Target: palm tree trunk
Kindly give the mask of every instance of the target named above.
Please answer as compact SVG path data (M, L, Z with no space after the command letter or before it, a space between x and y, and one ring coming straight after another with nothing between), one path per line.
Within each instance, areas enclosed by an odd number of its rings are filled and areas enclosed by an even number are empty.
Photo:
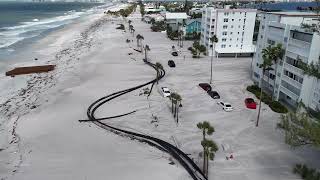
M206 159L205 148L203 145L203 173L205 176L206 172ZM203 129L203 142L205 139L205 129Z
M147 49L145 47L145 59L147 62Z
M213 46L212 48L212 52L211 61L211 65L210 78L210 84L212 84L212 72L213 66L212 68L213 64Z
M273 87L273 92L272 99L273 101L276 97L275 96L275 89L277 74L277 66L278 66L276 62L275 67L275 75Z
M175 105L174 110L174 119L176 116L176 111L177 107L176 106L177 104L175 102L174 107Z
M177 106L177 110L176 114L177 114L176 116L177 120L177 124L179 122L178 113L179 111L179 106Z
M171 109L173 114L173 99L171 99L172 104L172 108Z
M157 83L158 85L159 77L159 67L157 70Z
M260 88L260 94L259 107L257 119L256 123L256 127L258 127L259 123L261 108L261 106L262 102L261 104L262 100L262 81L263 75L260 80L261 87ZM264 70L263 73L264 75Z

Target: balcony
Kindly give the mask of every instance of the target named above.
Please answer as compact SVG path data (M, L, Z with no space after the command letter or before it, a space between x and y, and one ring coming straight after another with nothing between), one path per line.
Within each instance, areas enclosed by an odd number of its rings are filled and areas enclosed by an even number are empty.
M286 88L281 85L280 87L280 91L281 91L292 99L292 100L297 101L298 101L299 96L298 96Z
M292 38L289 39L289 44L290 44L301 47L308 48L309 49L311 45L311 43L304 41Z
M301 90L302 84L289 77L285 75L284 76L283 74L282 79L288 83L289 84Z
M300 59L305 63L309 62L308 61L308 57L300 56L297 54L290 51L286 51L286 56L292 58L292 59L296 59L297 61L298 57Z
M300 76L303 76L303 70L300 69L292 65L285 62L284 63L284 68L289 71Z
M293 45L288 45L287 50L288 51L293 54L295 54L295 55L300 57L302 59L308 59L309 55L309 49L307 50L301 47L291 46Z

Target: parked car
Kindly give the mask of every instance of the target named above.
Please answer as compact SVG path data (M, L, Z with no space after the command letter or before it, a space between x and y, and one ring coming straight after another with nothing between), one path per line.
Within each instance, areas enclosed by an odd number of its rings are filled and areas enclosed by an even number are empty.
M169 97L171 94L170 90L168 90L170 89L166 87L162 87L159 89L159 93L164 97Z
M216 92L218 91L207 91L208 95L212 97L214 99L220 99L220 95Z
M176 51L174 51L170 54L172 54L172 56L178 56L178 52Z
M220 102L219 100L218 105L220 105L223 109L224 110L228 112L233 110L233 109L230 103L221 101Z
M210 85L211 84L205 83L199 83L199 85L203 90L207 91L211 91L212 89Z
M169 60L168 62L168 66L171 67L175 67L176 66L174 61L173 60Z
M245 104L247 108L252 109L256 109L256 101L255 103L254 99L250 98L246 98L245 100Z

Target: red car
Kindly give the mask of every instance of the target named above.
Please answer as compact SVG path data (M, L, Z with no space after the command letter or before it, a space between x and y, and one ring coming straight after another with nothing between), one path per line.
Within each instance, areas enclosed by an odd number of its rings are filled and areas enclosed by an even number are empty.
M245 100L245 104L247 108L252 109L256 109L256 101L255 103L254 99L250 98L246 98Z
M211 84L205 83L200 83L199 85L203 90L207 91L211 91L212 89L213 88L209 85Z

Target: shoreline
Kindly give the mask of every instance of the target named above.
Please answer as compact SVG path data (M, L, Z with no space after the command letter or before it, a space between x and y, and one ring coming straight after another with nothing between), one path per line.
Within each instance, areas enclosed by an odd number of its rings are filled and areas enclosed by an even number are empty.
M45 102L38 102L46 92L55 86L60 76L62 76L63 68L72 68L72 64L85 54L91 47L90 36L105 20L104 9L100 9L86 17L82 17L71 23L63 27L49 33L45 36L24 49L19 55L21 59L9 62L7 68L19 66L42 64L54 64L58 66L54 72L17 76L13 78L4 76L4 70L0 78L0 87L2 90L0 94L0 127L3 131L0 131L0 159L3 159L0 163L0 174L1 179L5 179L15 174L20 167L25 152L21 149L20 138L16 131L20 117L27 114ZM108 9L120 6L116 4L106 8ZM39 61L34 61L31 57L38 57ZM29 54L22 56L26 51ZM26 59L30 59L28 62ZM2 172L4 170L8 172Z

